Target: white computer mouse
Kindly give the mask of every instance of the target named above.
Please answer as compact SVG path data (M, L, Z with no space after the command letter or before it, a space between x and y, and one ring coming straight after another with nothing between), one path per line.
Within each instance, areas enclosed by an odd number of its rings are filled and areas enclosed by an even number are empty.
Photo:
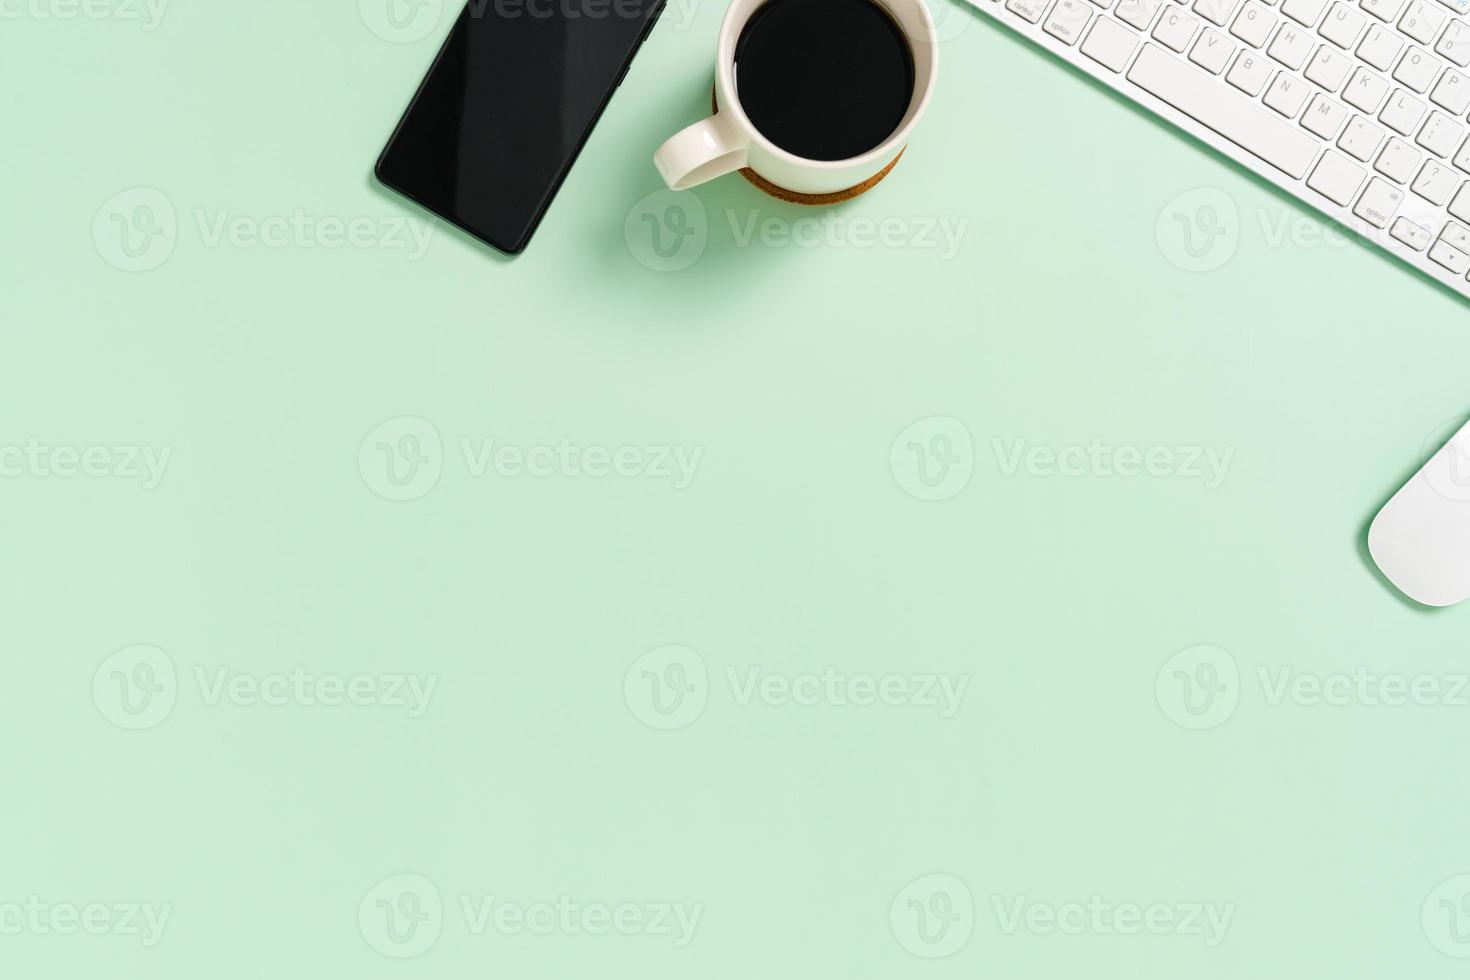
M1430 606L1447 606L1470 597L1470 423L1464 424L1384 506L1373 520L1368 533L1368 549L1383 574L1407 596Z

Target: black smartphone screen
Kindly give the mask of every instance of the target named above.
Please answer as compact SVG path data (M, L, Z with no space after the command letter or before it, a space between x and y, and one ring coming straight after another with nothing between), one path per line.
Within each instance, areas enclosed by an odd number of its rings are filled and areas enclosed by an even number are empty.
M378 161L376 173L381 182L501 251L514 254L524 248L662 6L664 0L471 0L460 16Z

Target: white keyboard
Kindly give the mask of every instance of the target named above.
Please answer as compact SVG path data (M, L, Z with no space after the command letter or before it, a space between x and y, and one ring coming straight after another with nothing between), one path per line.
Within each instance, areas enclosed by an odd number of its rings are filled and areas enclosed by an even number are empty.
M1470 298L1470 152L1466 115L1470 107L1470 0L970 0L980 9L1462 294Z

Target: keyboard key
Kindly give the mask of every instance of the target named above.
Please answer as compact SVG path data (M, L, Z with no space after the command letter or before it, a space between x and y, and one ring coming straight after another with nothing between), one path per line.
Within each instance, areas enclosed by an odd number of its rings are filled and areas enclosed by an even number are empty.
M1194 29L1199 26L1199 22L1178 8L1172 5L1159 16L1159 22L1154 25L1154 40L1175 51L1182 51L1189 46L1189 39L1194 37Z
M1416 251L1423 251L1430 242L1431 236L1429 230L1420 225L1405 218L1398 218L1390 229L1393 237Z
M1388 83L1378 76L1363 68L1358 68L1341 94L1348 103L1365 112L1371 113L1375 110L1389 90Z
M1122 72L1137 43L1137 37L1117 23L1106 17L1099 17L1081 47L1081 52L1114 72Z
M1461 178L1450 168L1435 161L1431 160L1425 163L1411 186L1413 192L1431 203L1442 207L1457 188Z
M1431 247L1428 254L1430 259L1457 275L1464 275L1470 268L1470 256L1441 239Z
M1453 222L1447 222L1440 233L1439 238L1463 252L1470 253L1470 230Z
M1410 47L1393 73L1393 78L1418 93L1424 93L1440 70L1443 63L1417 48Z
M1396 89L1377 118L1401 135L1409 135L1417 125L1425 110L1424 104L1401 91Z
M1400 184L1406 183L1422 161L1423 155L1401 140L1392 137L1381 152L1375 165L1375 170Z
M1044 24L1043 29L1049 34L1070 46L1077 42L1091 17L1091 11L1085 0L1058 0Z
M1440 0L1441 3L1457 13L1462 14L1470 13L1470 0Z
M1234 42L1211 27L1203 30L1191 50L1190 60L1216 75L1223 71L1235 46Z
M1309 87L1306 82L1284 71L1276 75L1265 95L1264 104L1288 118L1295 118L1308 97Z
M1320 35L1344 49L1350 49L1367 21L1364 15L1357 10L1339 2L1333 4L1319 29Z
M1308 32L1289 23L1282 23L1268 49L1268 55L1294 71L1300 70L1310 55L1315 42Z
M1192 9L1195 13L1217 26L1225 26L1238 0L1195 0ZM1313 0L1313 2L1326 2L1326 0Z
M1301 121L1303 127L1324 139L1333 139L1349 114L1343 106L1325 95L1316 94Z
M1416 138L1418 144L1438 156L1447 157L1459 143L1463 134L1463 128L1440 112L1432 112Z
M1327 90L1335 92L1339 89L1349 69L1353 63L1350 57L1330 45L1320 45L1309 63L1305 73L1307 78Z
M1359 161L1366 162L1371 158L1383 139L1385 131L1360 116L1354 116L1343 131L1337 145Z
M1230 84L1253 97L1259 94L1273 71L1265 58L1248 51L1243 50L1237 57L1226 77Z
M1448 206L1449 213L1463 221L1470 222L1470 192L1470 182L1462 185Z
M1007 0L1005 5L1007 10L1017 14L1030 23L1034 24L1039 22L1047 5L1047 0Z
M1358 56L1369 65L1380 70L1387 70L1403 48L1403 43L1395 33L1375 23L1368 30L1357 49Z
M1436 53L1462 68L1470 64L1470 24L1460 20L1452 20L1434 47Z
M1277 20L1276 16L1266 7L1257 0L1247 0L1231 27L1231 33L1253 47L1260 48L1266 41Z
M1157 10L1162 4L1162 0L1120 0L1114 12L1119 19L1141 31L1146 31L1151 23Z
M1450 69L1445 71L1430 94L1430 99L1453 115L1463 115L1470 106L1470 79Z
M1327 151L1314 169L1306 184L1340 206L1347 206L1366 174L1363 169L1349 162L1341 155Z
M1443 10L1431 5L1427 0L1411 0L1399 24L1400 29L1407 35L1422 44L1430 43L1447 17Z
M1355 207L1353 213L1365 221L1380 229L1386 227L1404 196L1403 191L1378 178L1372 178Z
M1361 0L1361 8L1365 11L1385 22L1392 22L1402 7L1404 0Z
M1320 18L1328 0L1285 0L1282 6L1282 11L1286 16L1307 27L1314 27Z
M1129 80L1249 152L1297 179L1304 177L1317 152L1318 142L1265 108L1252 103L1220 86L1215 78L1173 57L1154 45L1146 44L1127 75Z

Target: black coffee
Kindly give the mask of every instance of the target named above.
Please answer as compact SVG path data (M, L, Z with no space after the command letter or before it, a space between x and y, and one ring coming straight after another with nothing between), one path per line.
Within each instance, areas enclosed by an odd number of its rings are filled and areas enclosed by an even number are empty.
M770 0L749 19L737 42L735 56L736 83L740 104L759 132L782 149L809 160L838 160L856 156L877 147L897 129L912 99L915 71L913 57L902 29L886 11L870 0Z

